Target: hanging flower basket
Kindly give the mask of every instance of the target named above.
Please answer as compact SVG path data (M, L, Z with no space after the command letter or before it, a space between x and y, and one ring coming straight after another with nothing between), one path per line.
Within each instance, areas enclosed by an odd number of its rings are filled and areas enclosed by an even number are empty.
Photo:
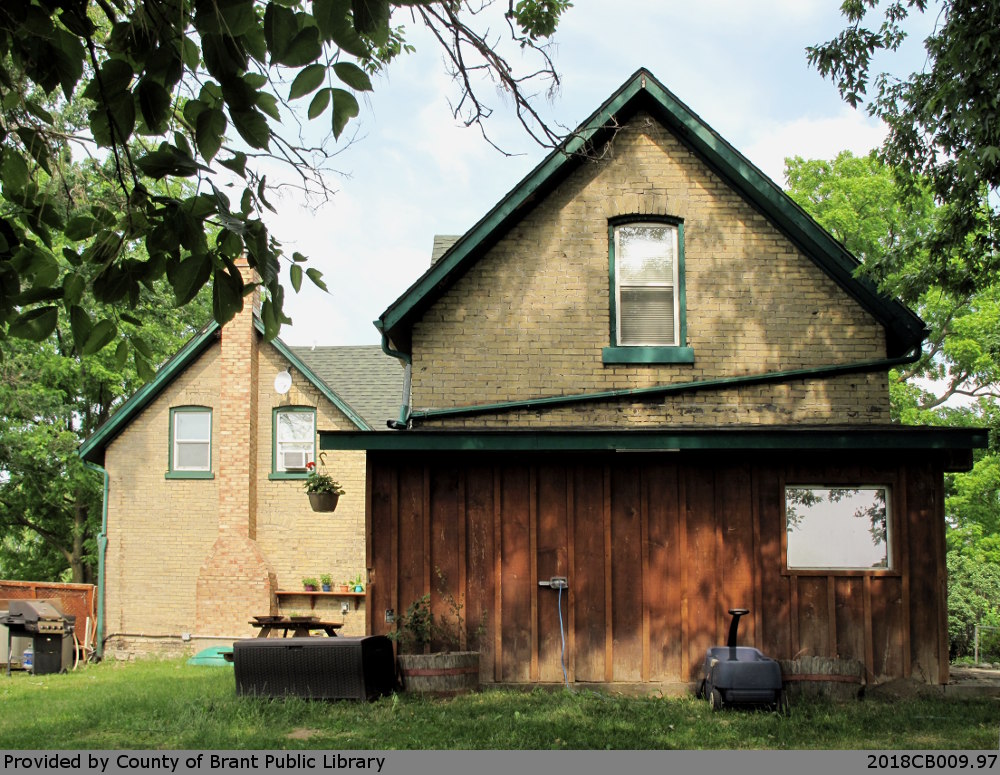
M331 512L335 511L339 500L340 494L335 492L309 492L308 496L312 510L318 512Z

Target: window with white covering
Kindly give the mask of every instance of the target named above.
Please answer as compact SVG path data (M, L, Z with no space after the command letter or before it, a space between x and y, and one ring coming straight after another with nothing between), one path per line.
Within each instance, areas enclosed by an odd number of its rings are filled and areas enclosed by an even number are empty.
M212 433L212 408L192 406L193 407L175 407L170 410L170 457L168 474L191 475L211 473Z
M315 462L316 410L312 407L290 407L274 410L274 454L273 469L275 473L305 474L307 463Z
M614 226L615 329L617 346L677 346L680 326L678 295L679 251L678 226L673 223L627 223Z

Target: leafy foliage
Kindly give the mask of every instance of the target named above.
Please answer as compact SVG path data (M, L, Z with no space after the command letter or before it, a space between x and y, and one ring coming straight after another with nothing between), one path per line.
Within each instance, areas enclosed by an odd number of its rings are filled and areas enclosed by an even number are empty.
M509 15L511 40L542 56L542 65L521 78L472 22L485 7L428 0L138 0L5 0L0 9L0 336L43 342L67 319L78 353L92 354L121 338L115 321L91 318L83 303L85 289L101 304L135 311L158 282L166 280L178 305L188 304L205 285L211 287L213 317L222 324L236 315L248 293L234 260L245 255L266 289L260 317L270 338L289 320L284 311L283 268L288 267L294 288L301 287L303 255L287 258L264 224L262 214L270 209L267 178L255 167L258 160L280 160L294 168L306 189L328 194L323 178L326 148L306 148L286 127L296 127L302 118L324 122L334 140L346 140L345 132L361 110L359 96L374 89L371 77L411 47L405 42L405 27L390 24L395 9L431 27L455 70L462 94L457 112L471 105L467 123L481 123L491 112L475 93L469 71L486 71L510 95L525 127L538 118L522 88L530 80L556 77L541 41L551 35L568 3L564 0L521 0ZM82 152L109 162L114 185L79 211L69 195L55 202L38 179L41 175L70 193L66 180L71 157ZM60 111L66 105L76 106L77 122L67 126ZM320 273L311 267L304 276L325 289ZM540 121L540 139L556 139Z
M944 0L936 29L925 41L927 56L925 70L901 79L884 72L873 77L870 72L873 55L882 50L895 51L906 37L904 23L910 12L925 12L927 0L849 0L841 5L848 27L830 41L807 49L808 60L821 74L834 80L843 98L854 107L862 103L872 85L875 89L867 110L887 123L889 131L881 156L899 173L899 182L919 196L925 184L940 207L936 227L921 236L920 244L927 250L928 268L942 289L962 297L995 283L1000 267L1000 124L997 120L997 96L1000 92L1000 5L969 0ZM891 248L878 260L896 272L908 258L902 245ZM883 12L882 24L868 26L868 16L877 9Z

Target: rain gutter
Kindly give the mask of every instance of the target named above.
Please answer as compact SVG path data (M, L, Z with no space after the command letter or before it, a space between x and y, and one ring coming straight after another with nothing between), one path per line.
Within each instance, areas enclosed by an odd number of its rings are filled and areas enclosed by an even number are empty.
M98 660L103 658L104 645L105 587L105 567L107 546L109 477L107 470L98 464L83 460L85 467L102 475L103 479L102 517L101 530L97 537L98 549L98 578L97 601L97 617L95 639L95 655Z
M506 412L510 411L547 409L579 403L607 401L625 398L645 399L676 394L776 383L819 377L828 377L885 370L913 363L921 357L921 349L916 347L904 356L860 361L848 363L707 380L702 380L649 387L525 399L504 402L409 412L409 418L414 421Z
M387 425L390 429L399 430L404 430L408 427L411 415L409 402L410 398L412 374L412 358L408 354L394 349L390 346L388 337L381 320L375 320L374 324L381 334L381 348L386 355L400 360L404 368L404 379L402 391L400 412L398 420L387 420Z

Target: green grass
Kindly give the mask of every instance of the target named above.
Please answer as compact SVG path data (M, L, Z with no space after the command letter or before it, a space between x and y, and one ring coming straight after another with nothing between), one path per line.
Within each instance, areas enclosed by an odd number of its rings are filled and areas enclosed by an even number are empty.
M15 672L10 678L0 675L0 749L199 749L603 749L989 749L997 747L1000 701L993 699L962 700L924 699L835 703L820 701L794 703L790 718L763 712L724 711L713 715L705 702L690 698L635 698L593 692L489 690L452 699L427 699L403 694L369 703L237 698L231 667L188 667L182 660L90 665L69 674L37 677Z

